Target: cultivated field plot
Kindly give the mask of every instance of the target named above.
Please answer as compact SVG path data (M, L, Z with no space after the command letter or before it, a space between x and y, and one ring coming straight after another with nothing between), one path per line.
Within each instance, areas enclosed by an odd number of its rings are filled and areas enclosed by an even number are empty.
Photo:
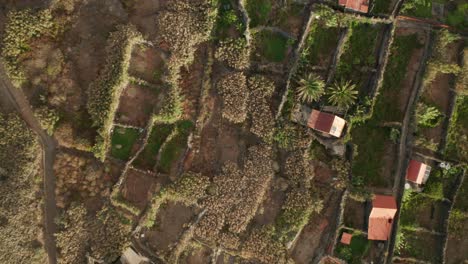
M425 76L424 76L421 95L416 107L416 115L417 129L415 143L418 151L430 154L439 151L441 142L445 140L446 132L444 129L444 124L448 123L451 113L452 102L455 96L453 90L455 87L455 80L456 76L462 74L458 64L460 53L463 47L463 43L454 35L445 30L435 31L435 41L433 50L428 62Z
M351 132L351 140L356 148L352 171L355 185L382 188L389 188L393 185L394 177L394 169L396 158L399 130L413 86L422 58L424 49L422 43L427 40L427 33L410 28L397 28L395 38L390 51L389 59L384 76L383 83L375 102L370 119L352 125Z
M346 205L344 210L343 221L345 226L353 229L360 230L367 233L367 228L368 214L370 213L369 209L370 209L368 202L364 202L358 201L348 196L346 200Z
M153 125L153 126L146 144L144 148L133 162L133 166L145 170L153 170L156 164L159 152L161 147L164 143L169 137L174 130L174 125L172 124L157 123Z
M404 227L421 228L427 229L429 231L444 232L444 226L450 207L449 203L431 198L423 193L408 193L404 198L401 209L400 222L400 226Z
M155 87L159 88L163 84L161 78L165 73L165 59L166 55L159 49L142 44L134 46L131 56L130 65L128 71L129 75L143 82Z
M468 181L466 175L458 191L448 222L448 243L446 255L446 261L451 264L460 263L464 261L468 260L468 253L466 250L462 250L468 246L468 241L466 240L464 235L468 232L468 203L466 198L468 194Z
M375 70L377 66L377 59L379 55L380 49L383 45L382 40L385 26L381 24L371 25L373 24L357 23L352 23L348 29L347 41L343 44L342 53L338 61L334 79L335 82L346 81L350 81L356 85L356 89L359 93L358 97L363 104L366 97L372 97L370 93L372 88L370 85L371 78L375 76Z
M282 63L287 61L287 57L289 59L292 51L292 44L294 40L284 34L266 29L259 31L254 33L253 38L254 45L253 60L262 63L260 64L275 63Z
M370 12L373 14L391 14L395 6L398 1L396 0L374 0L376 1L372 1L372 6L371 4Z
M151 198L151 194L156 190L157 185L156 181L157 179L156 175L152 174L144 173L130 168L127 172L125 176L125 180L122 186L120 191L123 199L136 207L141 210L143 210Z
M250 28L259 28L264 26L277 28L277 31L284 31L290 34L295 38L298 38L304 21L307 16L305 8L307 6L302 2L296 2L292 1L282 2L271 0L246 0L246 9L250 18Z
M111 142L112 146L110 152L111 156L120 160L124 161L128 160L130 156L136 152L140 146L136 144L141 135L141 131L137 128L118 126L114 126L113 135L112 133Z
M150 87L134 84L129 84L124 90L120 98L118 110L117 108L115 121L120 124L144 128L154 112L158 110L164 97L164 90L158 90L154 87Z
M466 1L460 0L451 1L443 0L438 0L434 1L430 0L411 0L404 2L402 7L400 13L404 15L434 20L444 23L461 30L466 29L468 23L465 18L466 14L466 10L468 10L468 5Z
M400 234L402 243L404 243L404 247L396 252L396 257L402 258L415 259L432 263L441 263L443 259L441 259L443 247L443 238L441 235L435 234L425 231L417 231L409 229L402 229Z

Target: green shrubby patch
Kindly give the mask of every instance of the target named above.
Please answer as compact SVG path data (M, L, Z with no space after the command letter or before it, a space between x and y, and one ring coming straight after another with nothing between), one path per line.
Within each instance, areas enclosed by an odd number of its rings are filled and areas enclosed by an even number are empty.
M141 134L138 128L129 128L125 127L115 126L113 132L111 139L111 156L118 159L125 161L130 157L131 151L134 144L137 140Z
M4 36L2 42L3 46L1 55L4 60L7 73L15 86L19 87L26 79L25 75L20 65L19 61L22 55L29 51L30 51L30 43L32 39L44 36L54 37L58 35L59 31L58 24L55 23L50 10L48 9L37 12L35 12L29 9L25 9L20 11L12 11L8 13Z

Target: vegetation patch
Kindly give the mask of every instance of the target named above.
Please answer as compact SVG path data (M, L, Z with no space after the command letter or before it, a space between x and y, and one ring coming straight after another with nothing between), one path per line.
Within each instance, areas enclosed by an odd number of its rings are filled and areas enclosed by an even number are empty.
M151 170L155 166L158 154L160 149L163 144L173 131L174 125L170 124L158 123L153 126L152 130L145 147L134 162L135 167Z
M287 53L288 49L291 45L291 40L287 37L279 33L274 32L267 30L263 30L254 34L256 46L257 51L261 56L269 61L274 62L281 62L285 60Z
M125 161L129 158L133 146L139 137L141 133L140 133L139 129L134 128L130 128L115 126L114 129L111 140L111 156L118 159Z
M373 3L371 12L375 14L386 14L390 12L391 5L391 1L387 0L374 0Z
M426 18L432 18L432 6L433 0L408 0L410 1L405 1L401 9L401 13L406 15L419 17Z
M357 264L362 263L362 259L367 253L370 247L371 243L367 238L365 234L356 230L351 231L352 237L350 245L347 245L339 243L335 250L336 254L339 258L344 260L351 264ZM349 233L351 230L342 230L341 235L344 231Z
M174 161L178 159L187 145L188 137L194 125L191 121L183 120L176 123L174 133L162 147L158 166L158 170L166 173L170 172L171 167Z
M128 70L132 49L134 45L142 41L142 36L138 33L134 27L128 26L119 26L117 30L110 35L108 42L106 63L102 72L98 79L89 86L88 93L88 98L87 107L98 133L93 151L97 158L104 160L106 152L110 144L110 132L118 105L118 102L123 89L128 82Z
M253 28L254 27L261 25L265 25L268 21L268 19L269 15L272 10L272 5L271 0L247 0L246 3L246 9L248 13L250 19L250 23L249 27Z
M428 261L430 263L442 263L441 255L442 257L442 237L432 233L428 232L423 232L412 229L402 228L399 232L400 239L402 244L399 249L397 255L406 258L412 258L424 261Z

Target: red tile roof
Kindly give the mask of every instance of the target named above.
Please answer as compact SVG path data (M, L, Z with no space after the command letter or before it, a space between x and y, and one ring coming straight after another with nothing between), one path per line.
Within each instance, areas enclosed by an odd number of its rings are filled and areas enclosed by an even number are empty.
M376 195L372 203L373 207L369 217L368 235L368 239L373 240L388 240L392 228L393 220L397 210L396 199L392 196Z
M316 110L312 110L312 112L308 120L308 126L314 129L324 132L329 133L334 121L335 117L334 115L322 112Z
M368 12L369 4L369 0L339 0L339 4L346 7L347 8L362 12L366 13Z
M426 173L426 170L431 167L429 167L425 164L421 162L415 160L411 160L408 166L407 171L406 178L407 180L418 184L422 184L424 182L424 178Z
M353 235L345 232L342 235L341 240L340 242L344 244L349 245L351 242L352 236Z

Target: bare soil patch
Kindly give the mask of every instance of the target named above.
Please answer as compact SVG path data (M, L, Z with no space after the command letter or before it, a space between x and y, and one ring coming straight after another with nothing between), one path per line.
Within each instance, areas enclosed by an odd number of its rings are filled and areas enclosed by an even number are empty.
M125 199L133 204L140 209L144 209L147 204L151 198L151 194L153 193L155 186L155 175L144 173L131 168L127 172L126 178L121 191Z
M159 49L142 44L141 44L134 47L131 58L128 72L132 76L139 78L152 84L162 85L161 77L163 76L165 69L165 59L166 55Z
M125 89L121 96L119 106L116 115L116 121L119 123L139 127L145 127L154 110L160 106L160 102L163 100L164 96L163 92L158 91L154 88L146 87L133 84L129 84Z
M269 224L273 224L280 211L286 197L286 193L285 192L284 187L287 187L287 183L281 178L276 178L270 187L265 195L265 198L258 211L256 216L254 217L252 221L260 226L264 226Z
M185 229L187 224L195 217L196 211L194 208L188 207L180 203L168 202L159 210L156 219L155 225L152 229L145 233L145 238L148 242L148 246L157 253L165 253L171 250L172 246L174 246ZM165 254L157 254L161 256Z
M196 248L191 248L187 251L183 253L181 257L179 259L179 263L194 264L200 264L211 263L213 251L209 248L204 246L199 245L198 244Z
M366 212L366 203L364 202L357 201L347 196L346 205L344 211L343 219L345 226L355 229L361 230L367 233L367 228L366 224L368 216Z

